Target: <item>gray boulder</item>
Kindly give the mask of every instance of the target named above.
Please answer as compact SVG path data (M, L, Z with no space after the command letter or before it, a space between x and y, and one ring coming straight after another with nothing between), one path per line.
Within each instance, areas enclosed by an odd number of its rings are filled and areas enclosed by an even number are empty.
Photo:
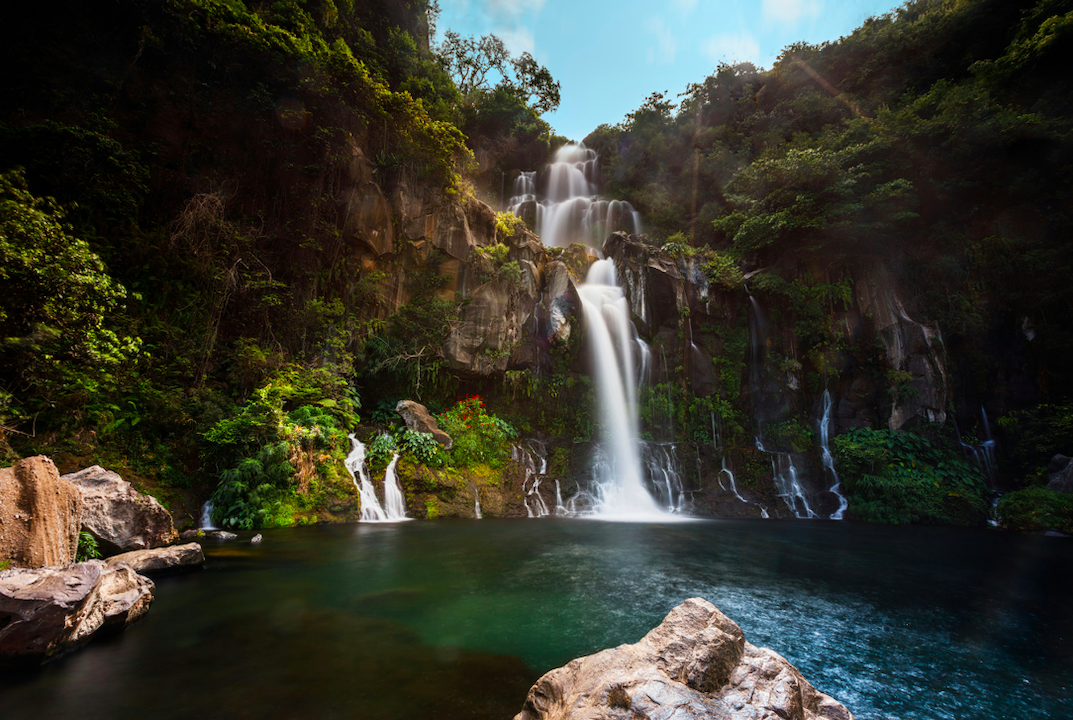
M151 549L132 551L111 557L106 560L108 565L113 566L119 563L126 563L138 573L147 575L158 574L202 566L205 560L201 546L195 542L185 544Z
M69 564L75 560L82 510L82 497L77 488L62 479L52 461L43 455L19 460L13 467L0 469L0 561L9 560L18 567L33 568Z
M1047 488L1060 493L1069 494L1073 493L1073 463L1070 462L1070 458L1062 455L1055 455L1052 459L1049 466L1050 474L1049 480Z
M0 572L0 661L21 663L42 662L85 643L96 632L105 627L125 627L145 615L154 597L154 583L136 572L126 563L109 564L99 559L67 566L32 569L15 568Z
M445 432L439 428L435 420L424 405L408 400L401 400L396 407L396 411L404 420L409 430L424 433L431 433L436 441L442 445L447 451L453 447L453 439Z
M96 465L62 477L76 486L81 491L83 504L82 527L103 543L105 549L120 552L165 546L174 543L178 538L170 513L154 498L139 493L116 473Z
M654 720L725 719L746 720L852 720L852 714L840 703L816 690L790 663L772 650L757 648L746 641L739 627L707 601L694 597L672 610L661 624L634 645L624 645L571 661L566 666L548 672L532 687L517 720Z

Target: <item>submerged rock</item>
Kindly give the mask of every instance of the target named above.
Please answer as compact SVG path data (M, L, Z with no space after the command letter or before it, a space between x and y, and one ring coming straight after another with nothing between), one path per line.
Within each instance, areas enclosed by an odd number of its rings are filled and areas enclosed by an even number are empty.
M0 573L0 662L41 662L72 649L85 642L95 633L105 627L123 627L145 616L154 597L154 582L136 573L127 563L110 564L99 559L62 567L49 567L37 569L10 569Z
M432 434L435 440L449 451L453 446L453 439L445 432L439 428L435 420L424 405L408 400L402 400L397 403L396 411L404 420L408 429L416 432Z
M74 473L63 475L64 479L74 484L81 491L83 504L82 526L107 546L111 546L120 552L165 546L175 542L178 538L171 515L156 499L138 492L118 474L98 466L93 466Z
M76 556L82 506L82 499L78 489L62 479L52 461L43 455L20 460L13 467L0 469L0 561L9 560L18 567L35 568L72 563Z
M195 542L185 544L159 548L132 551L111 557L106 561L109 566L124 562L131 566L136 572L149 575L191 568L203 565L205 560L201 546Z
M634 645L624 645L571 661L565 666L546 673L532 688L516 720L610 720L732 718L759 720L852 720L852 715L843 705L815 689L786 659L769 649L757 648L746 641L740 628L709 602L693 597L672 610L661 624Z

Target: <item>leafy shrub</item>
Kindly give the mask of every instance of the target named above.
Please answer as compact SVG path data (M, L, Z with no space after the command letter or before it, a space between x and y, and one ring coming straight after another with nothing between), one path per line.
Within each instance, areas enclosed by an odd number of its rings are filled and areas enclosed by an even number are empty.
M988 490L980 471L966 462L951 445L915 433L858 428L834 438L832 449L849 498L849 517L870 522L897 524L945 524L968 525L983 524L986 519Z
M295 469L289 460L290 446L286 441L264 447L255 457L243 459L236 467L223 471L220 475L221 480L211 499L214 508L212 520L224 527L251 529L262 526L272 511L278 509L293 493L295 482ZM273 524L288 524L284 521Z
M1008 529L1033 531L1054 530L1068 534L1073 534L1073 495L1061 494L1047 488L1035 486L1009 493L1000 500L996 509L1001 526Z
M394 437L386 432L376 437L366 450L366 460L370 469L375 469L382 470L388 465L393 455L398 451L398 447Z
M101 556L96 538L89 532L83 531L79 533L75 562L83 562L91 559L100 558Z
M444 465L446 460L446 454L431 433L424 433L411 430L407 430L402 436L401 445L403 451L411 454L420 462L429 467L440 467Z
M487 464L498 469L509 455L509 440L517 437L517 431L507 422L486 412L483 401L476 395L471 395L459 401L436 419L439 427L452 436L454 444L450 453L453 464L462 467L478 464Z

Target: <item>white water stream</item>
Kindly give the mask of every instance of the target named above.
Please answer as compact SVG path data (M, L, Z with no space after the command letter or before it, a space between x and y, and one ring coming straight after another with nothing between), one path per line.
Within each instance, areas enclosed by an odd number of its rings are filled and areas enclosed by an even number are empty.
M359 494L361 505L361 522L395 522L409 519L405 515L405 503L395 475L395 466L399 456L395 454L385 473L385 499L386 509L381 507L372 482L369 477L365 461L365 445L350 433L352 448L344 463Z
M845 511L848 507L848 503L845 497L840 493L841 485L840 480L834 466L833 457L829 448L829 430L831 411L833 402L829 391L825 389L823 395L823 412L820 425L820 443L822 464L834 482L829 490L839 498L839 508L831 514L830 519L835 520L842 520Z

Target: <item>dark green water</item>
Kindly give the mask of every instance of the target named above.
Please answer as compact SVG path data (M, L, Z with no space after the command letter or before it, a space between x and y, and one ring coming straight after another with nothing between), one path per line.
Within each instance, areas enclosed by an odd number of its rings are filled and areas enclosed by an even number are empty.
M208 562L203 572L160 580L150 616L122 634L100 641L33 674L0 678L0 718L45 720L113 718L501 718L510 720L538 675L575 657L639 638L680 601L696 595L710 600L742 626L748 640L784 654L819 688L841 700L861 719L1069 718L1073 700L1073 540L949 528L881 528L840 523L703 521L662 526L543 519L330 526L266 532L262 546L206 544Z

